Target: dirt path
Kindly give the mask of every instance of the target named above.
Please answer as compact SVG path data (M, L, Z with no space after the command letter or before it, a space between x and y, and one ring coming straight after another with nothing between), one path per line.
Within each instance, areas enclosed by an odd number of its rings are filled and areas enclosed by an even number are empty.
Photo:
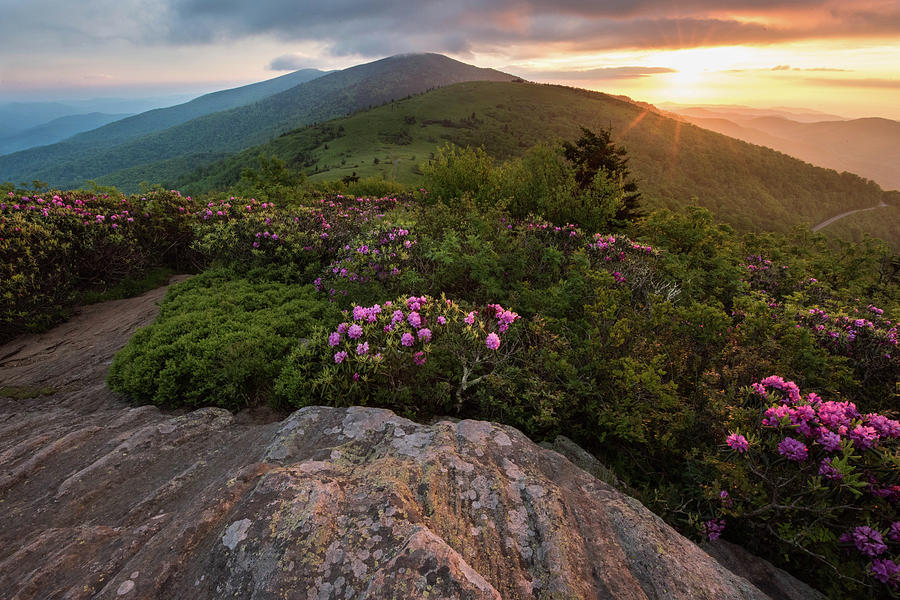
M85 405L85 389L97 391L103 388L107 369L116 351L123 347L138 328L150 324L155 317L167 287L161 287L134 298L98 303L80 308L72 319L44 333L21 336L0 347L0 407L13 406L38 409L50 404L67 405L75 398L78 409L88 411L109 406L109 402L116 406L122 406L121 399L111 393L99 393L91 395L93 401ZM184 280L187 276L172 277L171 284ZM15 398L2 399L3 393Z
M812 231L816 232L826 227L839 220L856 213L873 210L889 206L882 200L880 204L876 206L867 208L853 210L845 212L830 218L812 227Z

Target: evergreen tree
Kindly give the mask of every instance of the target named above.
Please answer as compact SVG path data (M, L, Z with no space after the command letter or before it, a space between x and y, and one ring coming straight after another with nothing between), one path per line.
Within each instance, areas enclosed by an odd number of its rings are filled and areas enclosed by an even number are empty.
M632 221L642 214L639 208L640 193L637 184L630 176L626 148L616 146L610 139L611 129L601 129L598 134L582 126L582 136L573 144L569 142L563 142L563 155L575 167L575 178L580 190L586 190L590 188L599 174L604 173L610 178L621 182L624 202L615 215L616 220Z

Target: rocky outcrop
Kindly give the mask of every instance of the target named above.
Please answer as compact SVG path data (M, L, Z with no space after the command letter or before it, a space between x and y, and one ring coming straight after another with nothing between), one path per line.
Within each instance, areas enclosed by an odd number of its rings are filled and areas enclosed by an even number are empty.
M422 426L381 409L308 407L279 422L243 418L212 407L184 414L165 414L152 407L129 407L102 387L102 376L116 342L95 340L87 334L70 339L98 350L84 364L52 339L19 341L0 350L0 387L51 386L53 391L43 396L8 398L0 404L0 591L9 599L166 598L457 598L464 599L599 598L767 598L757 587L729 571L634 500L582 470L556 451L539 447L513 428L480 421L442 421ZM133 328L153 317L148 306L145 320L136 315L107 335L123 341Z

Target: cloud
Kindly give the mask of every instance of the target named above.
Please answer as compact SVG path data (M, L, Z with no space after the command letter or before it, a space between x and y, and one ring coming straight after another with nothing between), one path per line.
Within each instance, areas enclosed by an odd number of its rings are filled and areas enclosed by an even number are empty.
M523 54L549 44L564 50L599 51L614 49L678 48L742 44L764 44L808 39L900 34L900 10L895 3L878 0L855 0L852 11L844 8L842 0L683 0L675 5L669 0L471 0L455 3L438 0L388 0L376 3L359 0L334 0L327 2L287 0L259 0L253 4L240 0L166 0L173 16L170 34L174 39L191 39L199 42L245 36L270 35L286 41L325 40L331 54L377 56L403 52L430 51L463 54L470 52L490 52L521 45Z
M599 68L584 70L532 71L516 67L507 67L507 71L519 73L528 78L539 80L552 80L585 81L635 79L659 74L678 72L674 69L661 67L624 66L620 67Z
M900 79L862 78L853 79L845 78L840 79L834 78L808 78L803 80L804 83L826 86L865 88L894 89L900 89Z
M774 67L771 68L772 71L787 71L791 70L791 69L790 65L784 64L786 65L778 65Z
M309 61L307 58L296 54L285 54L272 59L266 68L273 71L294 71L308 67Z

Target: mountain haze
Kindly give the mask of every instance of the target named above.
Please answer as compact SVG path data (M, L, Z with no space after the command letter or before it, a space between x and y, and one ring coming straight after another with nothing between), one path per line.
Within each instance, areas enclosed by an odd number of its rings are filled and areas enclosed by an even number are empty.
M109 114L94 112L86 114L76 114L60 117L46 123L39 125L0 139L0 154L10 153L37 146L46 145L60 141L82 132L94 129L115 121L131 116L127 114Z
M900 189L900 122L882 118L866 118L846 120L802 121L781 115L749 115L724 109L720 111L708 108L694 108L674 111L693 124L752 143L769 147L819 166L850 172L871 179L886 189Z
M80 134L45 148L37 148L0 158L0 180L36 179L28 173L42 174L70 161L83 165L96 162L96 157L107 154L112 146L128 142L151 133L166 129L204 115L233 108L254 102L325 74L325 72L313 69L305 69L269 80L236 88L211 93L171 107L154 109L106 124L101 123ZM48 113L58 112L65 109L52 104L37 107ZM100 162L92 171L103 168Z
M135 190L141 181L157 182L173 175L189 172L195 167L263 142L290 129L335 117L441 86L470 80L510 80L515 77L494 70L474 67L437 54L417 54L396 56L342 70L314 79L250 104L202 116L136 139L123 140L114 131L111 137L105 136L102 128L48 148L0 157L0 180L40 179L61 187L74 187L117 171L128 170L113 179L125 190ZM79 146L87 138L98 141L105 138L107 146L84 155Z

